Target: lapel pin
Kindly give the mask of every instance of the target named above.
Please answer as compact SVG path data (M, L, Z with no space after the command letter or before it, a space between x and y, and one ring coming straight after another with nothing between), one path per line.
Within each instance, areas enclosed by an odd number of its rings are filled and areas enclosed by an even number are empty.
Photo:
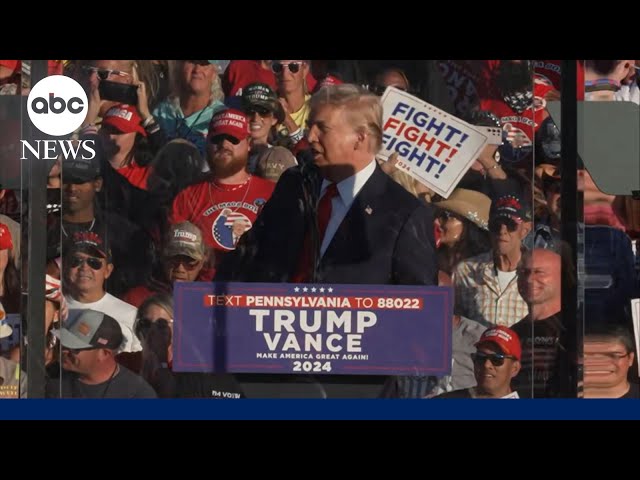
M365 207L365 212L369 215L371 215L373 211L373 210L368 204L366 208Z

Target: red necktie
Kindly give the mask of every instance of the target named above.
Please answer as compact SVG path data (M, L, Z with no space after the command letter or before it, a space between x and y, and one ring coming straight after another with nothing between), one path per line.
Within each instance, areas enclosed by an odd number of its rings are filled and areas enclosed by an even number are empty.
M338 193L336 184L332 183L326 189L318 204L317 213L317 221L319 233L318 243L321 245L326 231L327 226L331 217L332 207L332 200ZM297 271L292 277L291 282L298 283L307 281L310 275L312 267L312 259L311 244L309 232L306 233L300 260Z
M331 215L332 209L332 200L338 193L337 187L335 183L331 183L326 189L318 205L317 215L319 232L319 242L322 243Z

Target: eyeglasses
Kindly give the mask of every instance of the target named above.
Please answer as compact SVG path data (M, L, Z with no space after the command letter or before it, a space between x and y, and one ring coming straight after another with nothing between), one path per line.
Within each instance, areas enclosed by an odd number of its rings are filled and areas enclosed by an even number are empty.
M210 137L209 142L213 145L219 146L220 145L226 140L233 144L234 145L238 145L240 142L240 140L232 136L224 134L220 135L217 135Z
M168 262L172 268L176 269L181 265L183 265L185 269L190 271L196 269L201 261L197 260L187 257L179 256L169 257Z
M103 69L96 67L88 66L84 66L83 69L90 74L95 72L100 80L107 80L110 75L125 77L130 77L131 75L130 73L118 70L108 69Z
M277 62L273 62L272 65L272 71L278 75L283 73L285 65L293 75L299 72L303 62L291 62L287 63Z
M70 268L79 268L82 264L86 263L90 268L97 271L101 269L103 265L102 260L96 257L90 257L84 258L77 256L73 256L68 260L68 264Z
M256 113L260 116L262 117L266 117L272 115L273 112L272 112L266 108L258 106L253 106L251 107L246 109L245 112L247 117L249 118L253 117L254 113Z
M474 364L479 365L484 365L487 359L489 359L493 366L499 367L504 364L505 359L509 358L514 360L518 360L515 357L507 355L495 353L488 354L482 352L478 352L471 355Z
M489 231L492 233L500 233L503 224L506 226L509 232L514 232L518 229L518 224L512 219L504 217L494 219L489 222Z

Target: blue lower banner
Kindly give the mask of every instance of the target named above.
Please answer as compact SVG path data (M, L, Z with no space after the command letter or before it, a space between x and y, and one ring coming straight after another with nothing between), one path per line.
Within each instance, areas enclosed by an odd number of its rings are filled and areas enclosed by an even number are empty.
M199 372L323 374L376 375L447 375L451 370L452 292L449 287L353 285L336 285L180 282L175 284L174 297L175 305L173 370L177 372Z
M27 399L10 401L11 407L0 409L0 420L38 420L51 419L72 420L91 419L114 420L299 420L439 420L618 420L631 419L640 420L640 410L635 399L586 400L582 399L557 399L504 401L500 399L450 399L434 401L418 399L368 400L340 399L310 399L302 400L282 399L226 401L191 399Z

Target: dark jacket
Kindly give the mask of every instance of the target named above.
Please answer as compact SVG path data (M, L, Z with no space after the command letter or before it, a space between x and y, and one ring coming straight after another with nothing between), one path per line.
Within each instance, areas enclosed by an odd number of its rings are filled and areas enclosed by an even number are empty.
M363 284L437 285L437 273L432 208L411 195L377 166L374 172L359 192L322 258L318 260L319 241L314 242L316 273L311 279L321 283ZM315 200L320 188L318 179L307 178L303 168L295 167L287 170L281 177L271 198L264 208L252 229L243 236L234 252L222 263L216 276L216 281L269 282L288 282L298 267L307 230L314 230Z
M315 219L315 210L321 179L310 163L291 168L282 175L273 194L253 226L241 239L235 251L226 258L219 267L215 280L220 281L277 283L290 281L297 269L304 245L306 231L310 232L315 268L311 275L311 282L342 284L362 284L437 285L437 270L433 226L433 215L431 207L419 201L384 173L378 166L359 192L323 256L319 259L319 244ZM239 379L247 396L278 397L290 390L295 382L295 397L360 398L383 397L396 377L342 375L306 376L306 382L301 383L286 375L242 375Z

